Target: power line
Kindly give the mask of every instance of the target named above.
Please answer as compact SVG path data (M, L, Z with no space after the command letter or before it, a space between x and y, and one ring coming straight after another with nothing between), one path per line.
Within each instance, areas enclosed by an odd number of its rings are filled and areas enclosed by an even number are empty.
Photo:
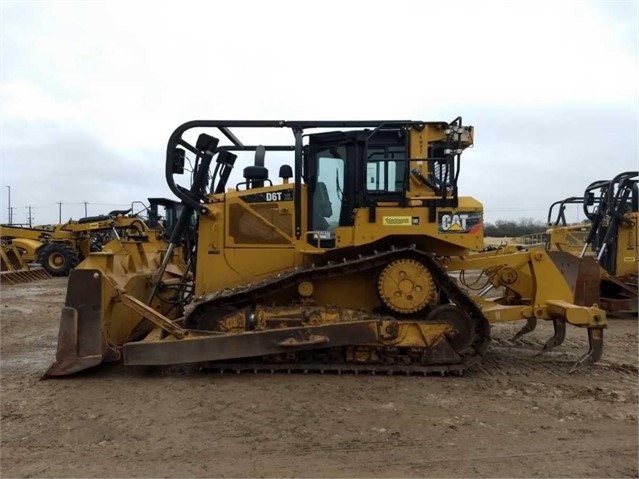
M8 222L10 226L12 223L12 210L13 212L11 205L11 186L7 185L6 187L8 188Z

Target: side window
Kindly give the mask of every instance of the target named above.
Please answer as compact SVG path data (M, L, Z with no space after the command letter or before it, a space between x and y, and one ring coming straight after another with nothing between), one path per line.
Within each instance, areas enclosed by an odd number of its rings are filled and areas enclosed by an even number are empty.
M369 147L368 150L366 174L366 186L368 191L385 192L400 192L404 190L405 169L406 165L405 161L406 157L404 146L388 146L384 147Z
M317 152L317 180L313 197L313 205L311 229L321 231L327 231L334 234L335 229L339 224L343 196L346 148L343 146L324 149Z

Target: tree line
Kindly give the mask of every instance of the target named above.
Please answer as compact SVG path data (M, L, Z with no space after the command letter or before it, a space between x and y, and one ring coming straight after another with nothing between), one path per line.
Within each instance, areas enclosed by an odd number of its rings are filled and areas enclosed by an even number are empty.
M484 236L489 237L516 237L539 233L543 233L547 230L547 226L545 222L535 220L531 218L521 218L518 220L498 220L493 223L484 223Z

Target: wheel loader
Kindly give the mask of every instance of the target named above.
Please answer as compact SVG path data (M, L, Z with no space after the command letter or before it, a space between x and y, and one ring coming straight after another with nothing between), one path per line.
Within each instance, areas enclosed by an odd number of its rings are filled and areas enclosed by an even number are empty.
M550 220L554 205L560 205L556 219L548 230L548 249L566 251L579 256L594 256L600 266L600 306L608 312L637 312L638 300L637 280L639 259L638 255L639 233L637 228L639 196L638 182L639 171L621 172L611 180L599 180L590 184L582 197L571 197L552 205L549 212ZM585 215L591 223L578 225L566 225L564 211L567 204L577 204L582 206Z
M567 324L587 329L590 349L575 363L576 368L601 358L606 315L598 306L597 261L535 247L529 251L476 253L483 249L483 214L481 202L459 194L458 185L462 153L474 143L474 128L463 124L461 117L451 121L192 121L179 126L169 138L165 164L166 183L180 201L180 213L165 241L154 243L123 239L121 249L91 253L70 275L65 305L62 311L56 358L44 377L69 375L108 361L122 360L127 366L160 366L196 363L222 371L301 371L405 374L460 373L480 362L489 345L491 322L526 321L520 333L525 334L538 319L552 321L555 331L543 348L547 351L562 344ZM485 273L490 285L471 296L452 275L473 270ZM231 181L237 159L244 160L252 158L239 180ZM502 293L489 299L485 294L490 288ZM266 165L279 165L276 176ZM284 133L289 140L273 140Z

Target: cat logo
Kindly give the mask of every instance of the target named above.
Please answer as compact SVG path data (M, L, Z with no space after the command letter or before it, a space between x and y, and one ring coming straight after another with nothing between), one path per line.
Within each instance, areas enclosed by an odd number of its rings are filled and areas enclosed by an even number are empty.
M459 211L455 212L451 211L440 211L438 218L438 234L473 234L481 232L482 228L482 211Z
M441 230L445 231L456 232L462 232L467 230L467 224L468 214L442 214L441 217Z

